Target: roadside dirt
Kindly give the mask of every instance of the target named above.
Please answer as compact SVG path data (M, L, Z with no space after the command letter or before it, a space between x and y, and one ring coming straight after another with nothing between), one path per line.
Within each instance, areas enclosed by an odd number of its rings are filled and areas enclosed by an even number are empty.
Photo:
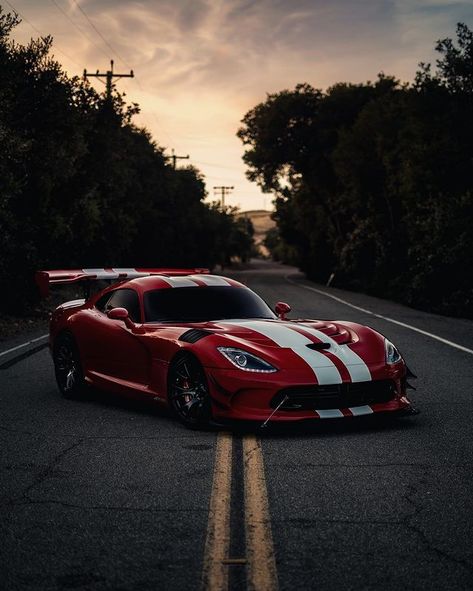
M31 333L41 330L47 332L50 316L52 312L57 306L66 301L83 297L81 287L67 287L56 291L30 309L25 311L24 315L16 315L0 314L0 343L10 339L15 336Z

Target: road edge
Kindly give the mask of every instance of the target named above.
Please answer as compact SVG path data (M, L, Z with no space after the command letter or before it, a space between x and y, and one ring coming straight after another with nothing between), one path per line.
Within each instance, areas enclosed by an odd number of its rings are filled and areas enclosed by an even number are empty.
M473 349L471 349L435 334L415 326L375 312L366 308L358 306L344 299L327 292L321 289L304 284L291 279L289 275L284 276L284 278L288 283L313 292L317 293L363 313L402 327L442 343L446 345L466 353L473 355Z
M0 370L4 370L47 347L49 343L49 334L45 334L16 346L0 352Z

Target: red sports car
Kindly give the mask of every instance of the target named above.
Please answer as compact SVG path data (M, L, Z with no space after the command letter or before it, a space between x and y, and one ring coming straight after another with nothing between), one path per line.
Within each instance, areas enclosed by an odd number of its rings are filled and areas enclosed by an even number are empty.
M358 416L412 410L406 394L408 369L400 353L390 341L371 328L351 322L284 318L291 308L280 301L275 308L276 314L256 293L233 279L208 274L205 269L84 269L73 271L40 271L36 279L44 294L51 284L97 279L119 281L87 299L65 302L53 312L50 327L50 344L59 390L67 397L79 397L87 384L127 396L149 398L169 407L186 426L199 427L229 419L260 421L294 421Z

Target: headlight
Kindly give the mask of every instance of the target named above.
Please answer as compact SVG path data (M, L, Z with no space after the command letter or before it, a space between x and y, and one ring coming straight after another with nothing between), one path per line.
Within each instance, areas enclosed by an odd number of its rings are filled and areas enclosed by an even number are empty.
M232 364L242 370L251 372L270 373L276 372L277 369L262 359L246 351L236 348L218 347L219 352L223 354Z
M397 349L389 340L385 339L385 344L386 362L389 364L394 364L401 360L402 356L401 355Z

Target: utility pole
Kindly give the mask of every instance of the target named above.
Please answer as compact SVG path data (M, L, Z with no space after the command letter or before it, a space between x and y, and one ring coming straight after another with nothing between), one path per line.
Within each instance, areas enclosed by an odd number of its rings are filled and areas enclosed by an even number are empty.
M225 196L229 194L233 191L234 187L232 186L213 186L214 196L219 193L221 197L221 205L222 213L224 213L225 201ZM220 263L222 273L224 270L225 264L226 262L225 241L224 239L222 244L221 259L221 263Z
M106 99L111 100L113 85L113 79L116 78L130 77L133 78L135 73L131 69L129 74L118 74L114 73L113 69L114 65L114 61L112 59L110 63L111 64L110 69L104 73L100 73L97 69L96 73L88 73L86 69L84 69L83 79L85 80L90 77L102 78L105 77L106 79Z
M173 148L171 157L173 164L173 168L175 171L176 167L176 161L179 159L189 159L190 157L189 155L183 156L181 156L175 155L175 152Z
M214 186L213 188L214 192L214 196L216 193L220 193L221 201L221 205L222 209L224 208L225 204L225 196L230 194L233 191L234 187L232 186Z

